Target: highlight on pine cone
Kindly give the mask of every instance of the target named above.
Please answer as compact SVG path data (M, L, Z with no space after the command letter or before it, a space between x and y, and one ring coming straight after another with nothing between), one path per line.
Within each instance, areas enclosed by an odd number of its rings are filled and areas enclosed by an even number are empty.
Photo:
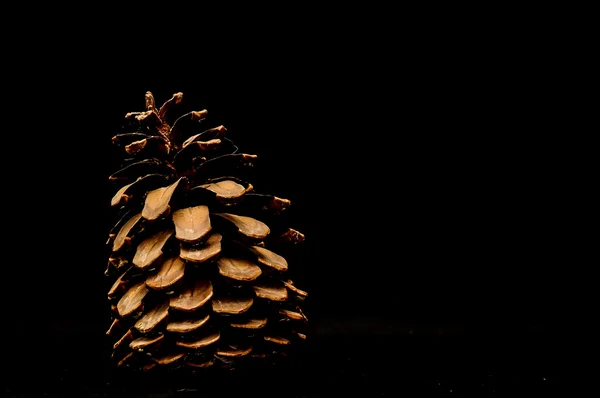
M108 177L111 190L108 206L111 213L107 244L107 304L110 314L106 333L115 367L143 371L159 369L195 371L213 367L230 369L249 364L277 363L276 359L288 356L288 349L303 343L307 336L305 330L308 320L300 306L309 294L295 285L290 276L288 259L284 256L306 237L280 216L291 206L291 201L260 190L249 180L257 155L242 152L227 136L225 125L207 126L208 110L192 111L171 119L171 115L183 99L183 93L176 93L158 108L152 92L145 94L145 110L126 113L122 131L111 138L117 167Z

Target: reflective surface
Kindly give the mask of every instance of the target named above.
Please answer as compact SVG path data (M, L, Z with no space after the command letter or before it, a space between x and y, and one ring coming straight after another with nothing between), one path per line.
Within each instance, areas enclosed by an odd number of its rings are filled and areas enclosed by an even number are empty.
M566 344L542 330L530 330L519 334L471 333L463 328L390 325L389 329L377 326L368 333L355 333L356 325L338 320L336 328L346 326L347 334L330 334L334 327L323 320L303 350L277 367L260 370L213 370L194 375L188 374L165 373L157 377L112 372L107 366L102 335L88 330L75 328L59 330L32 345L11 346L7 382L4 391L6 397L70 396L77 397L227 397L231 396L324 397L358 394L366 397L423 396L514 396L524 394L539 396L571 391L565 375L571 365L568 360L572 353ZM25 333L23 341L30 339Z

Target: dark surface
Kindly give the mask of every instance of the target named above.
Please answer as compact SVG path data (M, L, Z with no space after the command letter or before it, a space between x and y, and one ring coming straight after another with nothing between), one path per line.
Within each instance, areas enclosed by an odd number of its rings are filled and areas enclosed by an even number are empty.
M39 359L26 365L22 363L8 367L5 397L36 397L40 396L75 397L146 397L237 396L246 394L250 391L260 391L263 396L308 397L323 397L353 394L376 397L395 396L521 396L525 394L536 397L559 396L573 391L575 387L565 380L565 364L561 362L560 349L548 349L548 342L536 336L520 338L518 344L514 339L498 338L488 342L451 336L428 337L422 336L337 336L313 338L307 351L293 363L263 372L241 371L212 371L191 376L164 375L160 378L151 377L111 375L103 366L104 362L102 354L97 348L74 350L73 343L81 347L89 346L90 335L67 342L58 338L53 348L44 350L52 356ZM61 343L70 347L66 351Z
M572 393L582 384L580 378L569 378L573 373L575 349L573 341L541 326L535 328L520 324L489 325L484 331L453 325L391 322L385 318L362 314L354 317L314 316L306 345L275 367L267 369L214 370L193 375L167 372L151 376L116 372L109 367L107 357L110 351L105 347L101 324L82 327L76 320L56 325L41 338L38 333L24 331L18 336L10 336L10 341L22 341L19 345L11 344L8 348L10 366L5 369L5 397L55 396L60 397L138 397L239 396L255 390L268 397L325 397L342 395L383 397L388 396L521 396L546 397Z
M107 42L65 64L59 77L44 71L28 78L28 90L20 91L19 138L29 150L20 160L43 178L20 177L17 183L32 192L18 196L28 220L9 233L28 245L21 262L9 268L6 322L5 396L113 396L117 397L228 396L245 389L284 397L361 396L549 396L576 388L567 378L578 362L576 344L589 334L586 319L578 314L584 299L582 249L590 240L576 225L582 202L573 146L567 138L567 117L559 84L531 55L485 59L435 40L434 47L408 43L398 55L383 44L361 46L348 39L333 48L289 43L288 52L277 46L245 46L253 52L204 51L201 59L219 62L198 62L199 52L181 51L154 70L152 61L129 48ZM209 124L224 124L243 151L260 155L255 187L292 199L292 225L308 236L303 249L290 267L298 285L311 293L307 310L312 330L306 350L289 365L263 374L219 373L203 379L120 379L104 368L105 295L106 181L109 170L108 143L126 112L142 110L147 89L162 103L178 90L184 92L184 107L209 110Z

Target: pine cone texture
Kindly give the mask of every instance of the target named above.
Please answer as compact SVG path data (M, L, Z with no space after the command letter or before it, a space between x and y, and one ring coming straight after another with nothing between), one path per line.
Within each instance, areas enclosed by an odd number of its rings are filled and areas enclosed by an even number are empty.
M169 124L168 113L182 101L183 93L177 93L160 107L155 106L153 93L146 92L144 111L127 113L122 132L112 137L113 147L122 160L109 178L111 189L111 222L107 244L108 264L106 271L111 320L106 333L112 346L112 356L115 366L137 370L221 367L229 368L259 361L270 361L286 354L287 348L307 338L303 330L308 320L300 306L308 294L289 280L286 253L305 239L302 233L287 226L280 215L290 206L290 201L267 193L258 193L245 177L258 156L240 152L237 146L227 138L225 126L205 128L207 110L185 113Z

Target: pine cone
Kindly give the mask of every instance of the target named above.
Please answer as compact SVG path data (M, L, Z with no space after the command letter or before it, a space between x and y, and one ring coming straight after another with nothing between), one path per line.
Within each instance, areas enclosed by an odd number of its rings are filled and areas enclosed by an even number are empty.
M227 138L224 125L205 129L207 110L185 113L169 125L168 112L181 102L183 95L179 92L157 109L152 93L146 92L146 111L128 113L121 133L111 138L116 153L122 157L119 167L109 178L113 194L110 204L113 216L107 244L108 264L105 275L110 278L108 296L111 318L107 333L113 348L112 359L117 367L137 370L221 367L230 368L260 361L272 363L285 354L289 346L307 338L303 330L308 320L300 306L308 294L295 286L288 276L288 263L283 254L305 239L303 234L287 226L281 216L290 206L290 201L267 193L258 193L246 178L258 156L240 152L237 146Z

